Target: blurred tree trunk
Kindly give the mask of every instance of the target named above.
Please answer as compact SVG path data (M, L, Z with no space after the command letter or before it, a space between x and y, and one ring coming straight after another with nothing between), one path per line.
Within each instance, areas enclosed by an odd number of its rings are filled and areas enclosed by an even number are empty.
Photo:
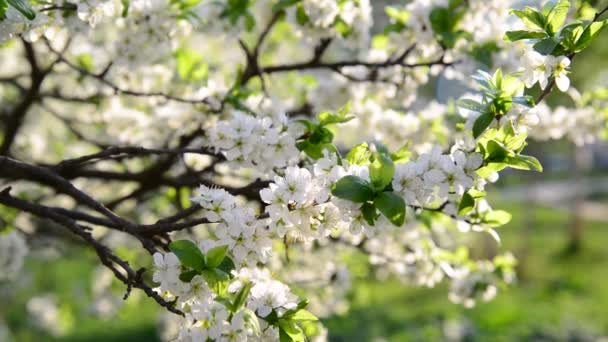
M522 236L521 243L517 256L518 261L517 268L517 275L520 282L525 282L529 275L526 269L527 260L529 256L532 245L531 239L538 224L536 216L536 201L534 191L534 185L542 179L540 173L533 172L524 176L524 180L521 185L525 187L525 195L520 204L522 214L522 228L521 226ZM544 144L532 144L527 147L527 151L530 155L543 156L544 148ZM541 165L543 162L541 159Z
M591 169L593 165L593 154L591 148L581 147L575 147L573 150L573 155L574 166L572 172L572 177L576 182L576 187L575 196L572 200L571 211L571 221L568 230L568 242L565 250L565 254L576 254L582 248L584 225L583 208L587 193L588 183L586 176L587 171Z

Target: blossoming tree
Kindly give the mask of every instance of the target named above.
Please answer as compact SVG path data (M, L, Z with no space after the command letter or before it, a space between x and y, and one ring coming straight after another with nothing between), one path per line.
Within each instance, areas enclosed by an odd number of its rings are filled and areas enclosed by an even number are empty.
M450 282L449 300L469 307L495 297L498 287L513 280L515 259L508 251L489 260L470 259L467 247L472 234L490 234L499 242L497 228L511 220L510 213L492 208L485 198L487 190L505 168L542 172L539 160L524 153L527 140L568 138L578 144L589 143L606 134L606 90L580 94L570 88L569 69L576 55L588 47L608 23L602 16L608 9L596 10L584 2L552 1L538 7L520 7L503 0L417 0L387 8L373 17L370 0L98 0L54 1L0 0L0 78L1 120L0 171L3 232L0 236L0 277L9 279L19 272L27 249L23 234L36 234L22 222L33 216L61 226L94 249L100 261L125 287L125 300L134 289L143 290L179 322L178 341L321 340L327 335L318 318L344 310L351 281L345 260L357 252L378 272L393 275L412 285L431 287L442 281ZM551 91L569 92L578 107L552 110L542 102ZM113 250L120 245L136 250L146 260L121 258Z

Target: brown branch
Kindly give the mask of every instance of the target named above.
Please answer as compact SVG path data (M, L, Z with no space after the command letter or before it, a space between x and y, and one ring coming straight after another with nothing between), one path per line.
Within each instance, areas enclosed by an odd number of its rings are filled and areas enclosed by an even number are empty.
M24 47L26 58L30 66L30 78L31 84L23 96L23 98L12 110L9 114L4 125L4 134L2 143L0 146L0 155L8 155L17 134L22 124L29 109L37 99L42 84L49 71L41 71L38 61L35 50L32 44L22 39L22 43Z
M127 285L127 293L125 299L132 288L137 288L141 289L150 297L154 299L157 303L171 312L183 316L183 312L175 308L173 303L165 300L147 284L143 281L142 276L145 269L133 270L127 262L117 257L109 248L102 244L91 235L89 228L79 224L69 217L59 214L55 211L43 206L32 203L10 196L10 187L0 192L0 204L16 208L34 215L38 217L48 219L68 229L74 234L81 238L94 249L102 263L114 273L115 277ZM121 270L116 266L120 266Z

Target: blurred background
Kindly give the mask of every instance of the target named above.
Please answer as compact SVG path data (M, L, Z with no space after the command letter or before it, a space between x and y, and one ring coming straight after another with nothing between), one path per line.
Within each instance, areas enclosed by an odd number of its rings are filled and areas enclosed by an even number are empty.
M540 175L529 172L504 172L489 196L494 207L511 211L514 220L499 230L503 245L497 246L490 236L480 238L475 249L479 253L494 255L496 248L512 251L519 261L517 284L501 289L495 300L467 309L448 301L445 285L430 289L411 287L393 279L373 280L365 263L352 262L353 283L351 309L342 315L336 315L324 320L332 341L608 341L608 143L599 143L579 148L567 140L547 143L531 143L526 153L538 157L546 171ZM119 296L99 296L97 285L102 289L109 280L99 275L97 257L88 247L77 243L59 245L41 238L32 247L25 266L31 272L17 283L10 284L12 296L0 304L0 310L5 321L0 321L0 341L8 341L7 326L15 341L161 341L161 332L157 304L136 290L124 303ZM604 34L594 45L576 58L571 75L574 87L582 91L608 85L608 34ZM550 105L568 105L567 100L553 95L547 100ZM121 250L118 255L129 256L130 250ZM114 283L117 293L125 289ZM386 1L377 1L380 9Z

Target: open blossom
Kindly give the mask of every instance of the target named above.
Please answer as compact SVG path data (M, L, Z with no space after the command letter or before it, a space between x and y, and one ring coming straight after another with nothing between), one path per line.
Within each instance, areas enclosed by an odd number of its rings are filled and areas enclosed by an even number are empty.
M570 85L570 81L567 75L569 73L568 68L570 64L570 59L565 56L554 57L552 56L548 56L548 60L551 65L552 70L552 74L555 80L555 82L559 90L563 92L567 91Z
M304 10L310 19L313 25L320 27L329 27L334 21L339 12L338 4L334 1L330 0L303 0L302 3Z
M179 281L180 267L181 265L177 256L173 253L162 254L157 252L153 255L155 267L155 271L153 277L154 282L160 283L163 290L169 290Z
M547 58L534 50L530 49L523 55L523 80L527 88L533 87L538 82L543 90L547 85L551 76L552 69L552 65L547 63Z
M550 79L553 78L559 90L564 92L567 91L570 85L570 81L567 75L570 63L570 59L565 56L560 56L556 57L551 55L545 56L542 55L536 51L530 49L524 54L523 59L524 64L523 69L522 79L528 89L538 82L543 90L546 88Z
M20 36L25 42L3 44L0 53L3 66L0 85L0 102L11 110L21 94L32 88L37 62L43 79L35 97L44 99L25 109L28 113L8 155L21 156L40 165L59 165L49 171L65 171L61 159L87 160L69 179L77 178L77 189L100 190L105 203L121 203L117 215L136 205L129 217L157 223L152 231L139 234L137 228L116 234L137 236L146 247L168 248L166 244L181 238L197 242L185 251L155 253L153 279L161 296L185 314L179 320L178 342L285 340L285 313L306 303L295 292L312 301L306 310L325 317L346 312L351 288L348 259L354 253L363 253L378 277L396 276L407 283L432 287L444 279L450 281L450 300L468 306L495 296L500 273L493 262L466 260L463 233L489 231L491 207L481 196L487 185L499 178L492 166L532 167L515 146L529 135L540 140L567 138L578 144L591 142L605 133L606 117L595 108L529 107L521 82L489 84L460 117L454 114L452 100L471 81L469 76L480 63L496 67L522 80L525 86L547 88L552 81L563 92L570 88L568 56L542 55L524 43L512 46L500 39L507 22L507 0L412 0L390 7L382 21L391 24L369 44L372 24L372 0L233 1L105 0L78 0L67 10L42 10L44 2L30 1L39 16L31 21L10 5L0 20L0 42ZM19 274L27 247L20 233L0 231L0 282ZM107 157L108 150L89 159L76 158L83 150L119 144L151 148ZM202 182L191 200L195 206L163 220L174 207L166 204L197 185ZM454 20L454 35L439 34L436 25L445 9L463 20ZM350 101L354 121L332 124L337 109ZM346 192L336 191L336 184L345 176L359 177ZM344 153L359 143L365 153L352 159ZM178 196L153 194L154 187L175 189ZM383 170L374 169L383 150L389 151ZM38 188L28 189L22 199L42 198ZM485 148L490 138L511 151ZM98 178L109 179L124 186L100 186ZM41 117L53 116L53 125L39 124ZM65 150L56 142L71 133ZM80 215L78 221L109 222ZM46 41L28 45L43 35ZM357 201L346 200L349 191Z

